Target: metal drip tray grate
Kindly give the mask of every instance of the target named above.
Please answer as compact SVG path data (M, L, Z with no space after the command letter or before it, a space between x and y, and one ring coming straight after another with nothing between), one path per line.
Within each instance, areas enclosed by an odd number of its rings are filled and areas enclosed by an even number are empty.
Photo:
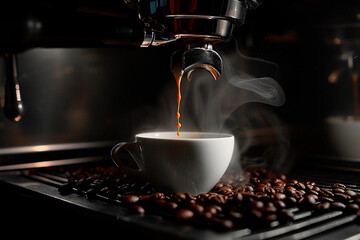
M189 201L185 203L180 201L181 193L177 198L172 194L161 196L149 185L135 182L122 176L116 168L93 165L87 166L78 166L54 167L23 172L22 176L48 185L57 188L59 192L59 199L74 195L83 196L82 201L91 203L90 209L95 204L103 202L113 209L119 209L120 212L109 211L108 215L112 215L119 223L126 222L142 227L172 235L176 238L206 239L305 239L355 222L359 213L360 187L356 184L350 184L335 186L327 180L317 184L313 182L304 182L303 186L294 185L294 181L284 181L284 188L275 192L266 192L266 185L263 196L268 196L268 201L258 196L248 196L244 188L253 188L253 192L260 196L258 186L262 186L255 177L251 175L249 184L243 185L243 189L239 190L240 186L235 184L238 191L242 193L242 205L250 199L256 199L247 203L246 207L252 206L250 210L238 207L235 212L221 200L217 200L210 202L202 202L206 210L209 205L217 205L222 207L218 214L214 213L208 220L205 216L203 209L190 220L185 217L181 218L177 211L166 208L166 204L170 206L169 202L174 202L197 213L196 208L190 208L190 203L198 203L202 201L200 197L186 195ZM235 201L233 193L226 195L225 191L229 185L223 184L214 189L214 193L225 197L229 201ZM266 206L273 206L266 202L275 202L274 195L283 201L286 206L275 205L277 209L274 217L270 210L265 210ZM313 194L309 188L315 188L319 193L323 191L328 194L315 197L316 203L312 203L312 199L307 199L307 195ZM295 195L300 191L304 192L302 196L297 196L296 202L291 203L287 200L291 194L292 189L287 187L296 187ZM346 199L342 199L342 195L334 194L342 191L339 186L348 192L351 196ZM149 203L144 203L145 196L153 200ZM139 199L132 200L127 196L138 196ZM144 215L141 209L136 207L143 207L146 211ZM257 216L259 211L263 216ZM195 197L192 202L190 197ZM226 222L227 218L231 223Z

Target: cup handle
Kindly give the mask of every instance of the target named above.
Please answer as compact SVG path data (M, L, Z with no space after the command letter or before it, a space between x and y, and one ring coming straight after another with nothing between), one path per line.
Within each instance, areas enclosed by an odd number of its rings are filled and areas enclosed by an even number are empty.
M117 155L121 151L125 151L129 152L136 164L138 165L139 169L141 169L143 160L142 159L137 142L121 142L114 146L111 151L111 155L112 159L116 166L128 173L141 178L145 178L144 174L141 170L137 170L129 167L122 161L124 160Z

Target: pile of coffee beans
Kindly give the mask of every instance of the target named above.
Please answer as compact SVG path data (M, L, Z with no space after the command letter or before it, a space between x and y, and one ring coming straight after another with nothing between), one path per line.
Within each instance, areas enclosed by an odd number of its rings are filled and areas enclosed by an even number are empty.
M284 174L276 174L263 169L252 169L241 175L229 171L210 192L193 195L189 193L180 192L166 193L158 191L146 182L140 182L115 168L111 167L106 168L99 166L91 171L82 168L67 172L68 182L59 188L59 192L66 193L74 190L81 191L89 198L99 194L114 200L118 203L125 206L131 211L138 214L159 214L165 217L182 223L215 228L223 230L232 229L238 227L249 227L261 224L268 225L276 222L289 221L293 220L295 211L313 211L314 214L329 211L339 210L360 215L360 198L359 194L347 188L344 184L336 183L331 188L324 188L311 181L302 181L294 179L288 179Z

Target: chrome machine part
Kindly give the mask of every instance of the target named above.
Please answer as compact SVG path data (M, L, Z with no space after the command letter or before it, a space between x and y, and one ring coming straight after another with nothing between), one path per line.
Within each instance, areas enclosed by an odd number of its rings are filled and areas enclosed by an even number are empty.
M176 77L181 74L185 74L190 81L192 72L199 68L203 68L209 72L215 80L220 76L222 69L222 60L220 56L212 47L213 44L229 41L236 25L243 24L246 16L247 10L258 7L260 1L256 0L199 0L195 1L183 0L164 1L146 0L138 0L139 17L144 23L146 27L144 35L144 42L140 45L143 47L156 46L166 44L175 41L183 45L182 49L172 56L172 71ZM179 63L181 63L181 69L179 69Z

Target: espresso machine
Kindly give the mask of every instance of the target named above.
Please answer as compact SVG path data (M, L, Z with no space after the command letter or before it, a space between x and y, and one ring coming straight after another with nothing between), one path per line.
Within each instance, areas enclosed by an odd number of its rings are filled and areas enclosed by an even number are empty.
M144 237L152 239L356 239L360 234L358 205L360 190L358 171L360 167L356 163L342 161L336 165L333 156L317 155L321 149L330 150L318 136L323 122L323 113L331 107L327 98L329 80L340 81L348 75L338 74L357 67L357 56L346 40L356 38L358 24L327 24L337 22L337 15L359 18L355 0L348 4L332 1L331 7L323 0L290 1L284 0L265 1L257 0L161 0L73 1L69 3L39 0L27 2L13 1L0 6L0 84L0 102L5 114L0 114L0 190L1 234L16 234L26 237L44 232L63 237ZM263 168L250 178L242 197L229 192L232 179L221 185L222 196L216 198L205 194L209 201L204 208L214 207L214 221L204 226L196 221L213 216L199 215L190 223L173 219L169 212L163 212L160 206L170 207L188 200L183 206L188 207L200 199L187 193L169 197L157 191L147 198L159 205L143 214L140 208L130 210L129 201L142 201L145 197L123 200L126 195L136 195L138 190L152 191L148 185L142 185L122 173L111 161L110 152L115 143L129 140L136 133L155 129L167 121L175 128L176 123L168 120L167 115L176 116L169 106L176 100L175 77L184 76L186 86L199 86L199 93L219 101L195 77L202 71L212 83L223 83L229 61L228 54L242 58L233 62L236 71L255 70L248 80L261 79L259 89L270 79L259 76L270 68L272 76L285 91L286 103L280 107L266 106L260 102L246 102L233 112L225 123L231 127L240 147L245 146L240 158L243 169L248 166ZM242 219L242 213L234 212L225 202L240 201L249 198L251 217ZM269 166L283 174L264 185L259 180ZM319 207L312 209L309 204L316 199L327 202ZM340 37L343 27L351 36L344 39ZM286 215L274 219L273 209ZM222 91L222 98L233 100L227 91ZM339 59L341 67L328 68ZM251 99L253 92L241 91ZM230 165L230 176L237 166ZM352 208L340 208L346 204L353 204ZM288 189L281 188L288 179ZM356 195L347 198L345 191ZM235 222L234 226L229 226L227 220ZM201 212L201 206L193 212ZM222 220L230 212L229 219ZM345 203L339 204L341 196Z
M26 5L19 11L16 3L4 7L1 30L4 34L0 44L4 59L6 74L6 84L4 111L6 116L15 121L20 120L24 110L21 96L16 53L38 47L52 48L99 47L155 47L177 42L179 49L172 57L172 71L176 75L183 71L189 81L193 71L198 68L206 69L215 80L220 76L222 69L222 60L220 56L213 48L213 44L229 41L232 36L233 29L238 25L242 25L245 21L247 11L258 7L260 1L254 0L230 0L228 1L121 1L115 4L108 2L101 4L90 1L77 1L67 7L59 3L47 3L40 1Z

